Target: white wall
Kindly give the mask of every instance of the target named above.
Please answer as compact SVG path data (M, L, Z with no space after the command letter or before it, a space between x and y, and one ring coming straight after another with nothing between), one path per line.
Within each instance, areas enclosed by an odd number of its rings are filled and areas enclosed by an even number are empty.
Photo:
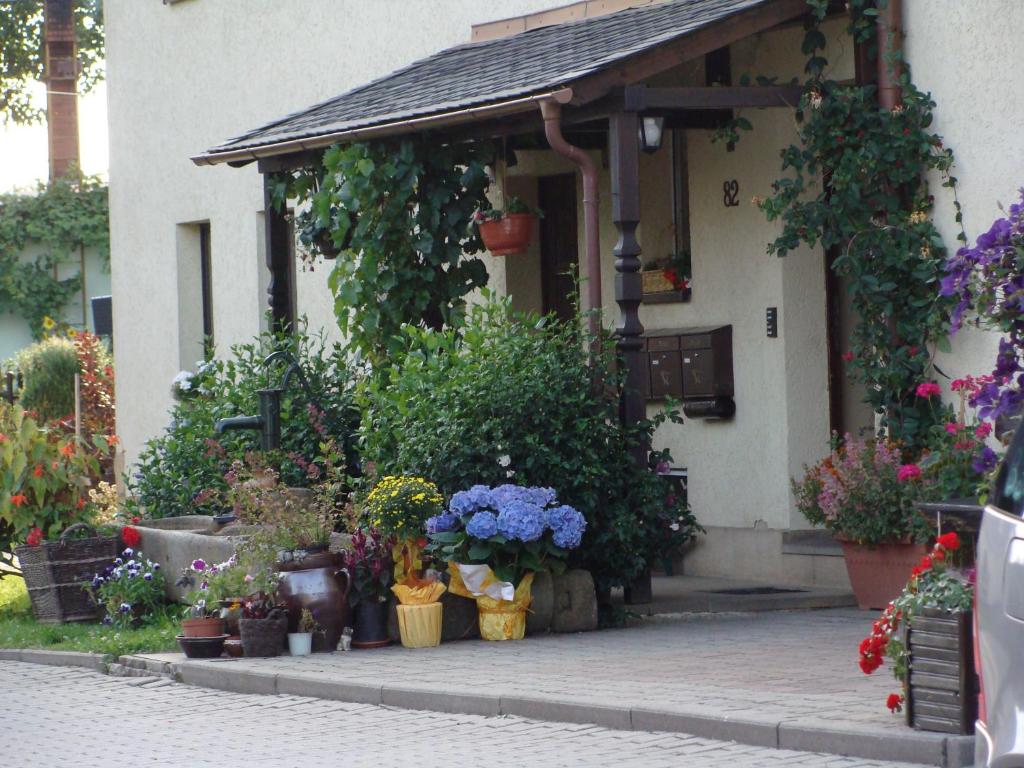
M179 282L177 224L209 220L211 225L215 332L219 349L257 334L265 301L266 276L262 273L262 186L256 168L195 167L188 157L260 124L338 94L438 50L469 40L471 23L558 6L561 0L503 0L499 7L470 0L435 0L429 3L404 0L288 0L187 0L169 6L156 1L106 0L112 235L119 432L130 464L144 441L164 428L170 403L169 383L180 367L179 338L193 320L183 317L175 289ZM311 273L298 272L298 310L310 316L311 327L335 328L325 268Z

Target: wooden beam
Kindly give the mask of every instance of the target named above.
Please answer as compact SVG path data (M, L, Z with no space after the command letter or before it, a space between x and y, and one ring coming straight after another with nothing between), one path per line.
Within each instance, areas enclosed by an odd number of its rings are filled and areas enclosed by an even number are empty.
M279 156L262 158L257 161L258 170L262 174L296 170L302 168L319 166L324 152L324 149L301 151Z
M662 111L683 110L714 110L744 108L781 107L796 107L804 91L804 86L784 85L786 86L737 86L646 88L642 90L642 110Z
M788 20L801 16L808 11L806 0L778 0L739 13L697 30L675 41L637 55L608 69L583 78L572 84L573 97L571 103L575 105L586 104L603 96L614 88L640 82L655 75L705 55L717 49L769 29Z
M265 261L270 273L270 279L267 291L269 308L271 312L271 328L276 332L294 328L295 315L293 278L294 274L292 246L292 232L285 211L278 211L272 203L271 180L268 175L264 175L265 249Z
M621 112L610 117L609 127L610 169L612 202L612 218L618 232L618 239L613 249L615 260L615 299L619 309L619 320L616 330L618 352L626 368L626 382L621 404L621 417L625 425L632 426L646 418L646 409L643 338L644 329L639 317L639 306L642 300L641 263L639 257L641 250L636 234L640 216L640 204L638 116L637 112ZM642 466L646 463L647 446L636 445L633 458Z

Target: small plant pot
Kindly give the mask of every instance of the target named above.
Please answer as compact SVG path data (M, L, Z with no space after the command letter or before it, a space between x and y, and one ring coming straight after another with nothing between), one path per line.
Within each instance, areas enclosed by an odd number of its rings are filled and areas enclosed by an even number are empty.
M235 636L239 634L239 623L242 613L241 605L245 598L228 598L221 601L221 617L225 624L225 631L230 635ZM238 606L233 609L232 606Z
M352 638L352 647L357 648L367 649L387 646L390 642L387 630L387 602L361 600L355 607L355 623Z
M284 647L288 621L287 616L283 611L278 611L272 617L264 619L240 619L241 643L245 657L272 657L280 655Z
M287 633L289 652L291 656L307 656L312 654L312 633Z
M234 635L227 638L224 643L224 651L227 656L235 658L241 658L243 655L243 650L240 638L238 635Z
M441 644L443 608L441 602L418 605L400 605L396 607L401 642L404 647L409 648L436 647Z
M206 618L197 618L185 619L181 621L182 631L182 635L187 638L210 638L222 635L226 635L224 628L224 620L219 617L208 617Z
M511 213L504 215L499 219L480 222L478 226L481 237L487 250L493 255L510 255L523 253L529 247L537 217L531 213Z
M228 635L224 634L216 637L197 637L177 636L176 640L187 658L199 659L204 658L217 658L222 655Z

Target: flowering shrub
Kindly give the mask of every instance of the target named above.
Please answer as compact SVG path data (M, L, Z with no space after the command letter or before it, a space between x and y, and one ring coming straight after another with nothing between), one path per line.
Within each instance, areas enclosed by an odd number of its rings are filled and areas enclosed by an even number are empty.
M847 434L842 441L836 440L831 455L806 471L804 477L792 485L798 508L811 523L823 525L835 535L864 544L872 545L909 539L923 541L930 533L930 524L914 510L913 503L919 495L919 486L914 481L921 476L921 468L914 464L903 464L900 451L890 442L879 439L858 440Z
M352 585L349 591L349 602L354 607L363 601L372 602L384 602L388 598L393 576L393 566L392 553L395 542L393 538L387 537L373 529L369 531L357 530L352 536L352 548L343 553L344 565L348 569Z
M941 283L941 295L956 298L957 303L952 313L952 327L954 334L963 322L968 310L974 311L978 324L1003 333L992 376L981 381L971 396L971 404L979 408L980 417L994 422L1001 417L1017 415L1024 406L1024 315L1021 304L1021 287L1024 282L1024 188L1019 202L1011 205L1006 216L995 221L987 232L978 237L974 248L963 247L946 261L946 274Z
M954 531L938 537L930 554L923 557L921 563L912 570L909 581L900 596L890 603L873 625L871 632L860 644L858 650L860 669L866 674L871 674L883 665L886 656L890 659L894 676L905 686L908 673L908 655L899 633L900 625L911 623L915 614L923 608L951 611L965 611L971 609L973 598L973 572L961 572L952 567L953 554L960 548L960 539ZM900 711L904 698L900 693L892 693L887 699L886 705L892 712Z
M118 558L100 574L96 574L89 585L96 602L107 610L103 621L124 629L140 623L146 624L153 623L159 618L159 610L164 601L164 577L159 564L148 560L144 554L129 547L124 550Z
M364 523L384 535L403 539L417 536L422 532L425 521L441 512L444 500L435 485L421 477L386 476L378 482L367 496L363 511Z
M452 495L448 511L428 521L427 526L432 551L444 560L470 564L487 563L500 580L518 584L525 572L549 569L563 571L568 551L580 545L587 523L582 513L570 506L559 504L553 489L504 484L493 488L479 485Z

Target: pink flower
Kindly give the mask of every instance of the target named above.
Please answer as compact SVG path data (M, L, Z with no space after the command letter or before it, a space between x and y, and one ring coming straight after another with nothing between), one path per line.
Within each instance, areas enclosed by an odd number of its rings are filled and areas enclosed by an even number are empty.
M992 433L992 425L987 422L983 422L975 429L975 434L978 439L983 440L987 438Z
M916 390L916 396L923 398L930 398L941 394L941 390L938 384L934 382L924 382L919 384Z
M954 422L950 422L945 424L945 430L947 434L954 435L959 431L960 425Z
M921 468L915 464L905 464L899 468L897 476L900 482L904 482L916 479L920 477L922 473Z
M854 356L852 352L849 351L842 354L841 357L844 362L853 362Z

